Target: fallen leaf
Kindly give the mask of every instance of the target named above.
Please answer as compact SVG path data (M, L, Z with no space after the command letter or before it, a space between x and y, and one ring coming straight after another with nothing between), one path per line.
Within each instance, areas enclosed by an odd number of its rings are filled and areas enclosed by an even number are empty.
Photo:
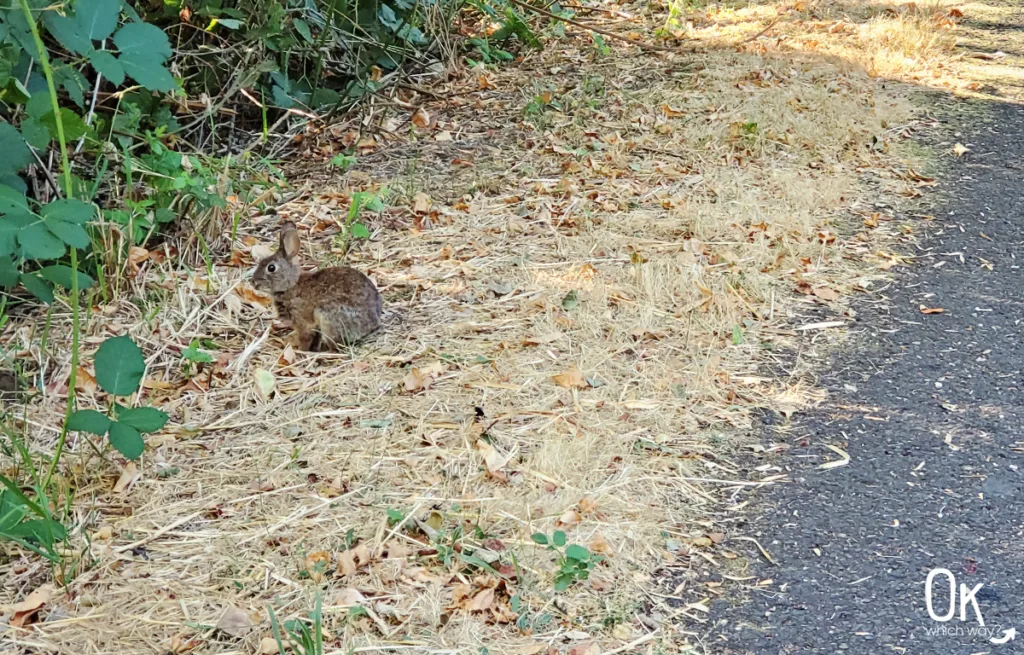
M510 294L515 288L513 284L506 282L500 282L492 281L487 284L487 288L497 296L504 296Z
M435 135L434 140L438 142L449 142L453 140L452 133L446 130L440 132Z
M425 128L429 126L431 122L430 115L424 108L420 107L412 116L411 121L416 127Z
M274 302L271 297L262 295L250 286L246 285L237 285L234 290L234 294L239 297L247 303L254 306L263 307L268 307Z
M558 521L560 526L569 526L577 524L581 521L582 518L579 512L574 509L570 508L561 515Z
M574 367L562 373L552 376L553 381L560 386L567 388L586 388L588 384L583 373Z
M712 542L717 545L722 543L725 538L725 534L720 532L714 532L716 533L711 533L707 535Z
M269 400L275 389L276 385L276 380L272 373L263 369L256 369L254 373L254 380L258 394L265 402Z
M475 446L477 450L483 459L486 467L489 472L494 473L498 472L507 462L507 458L500 453L490 444L483 440L477 440Z
M125 493L128 490L141 478L141 473L134 462L129 462L124 468L113 488L113 492L119 494Z
M422 192L420 192L414 195L413 211L420 214L425 214L429 212L432 204L430 196Z
M920 304L919 309L922 314L939 314L944 313L944 309L938 307L930 308Z
M370 561L370 553L368 548L365 544L361 544L353 548L339 553L337 572L345 576L352 575L360 568L365 565Z
M413 367L403 378L403 383L407 391L412 392L429 389L437 377L447 369L446 365L440 362L435 362L427 366L421 367Z
M286 366L293 364L296 358L296 354L293 345L289 343L286 346L279 359L279 364Z
M13 605L11 609L13 613L9 623L13 627L20 628L30 621L39 610L51 601L54 589L52 585L44 584L32 592L22 601Z
M470 612L480 612L488 610L494 605L495 599L495 588L488 588L481 591L474 596L468 607Z
M563 337L563 333L559 331L553 331L544 334L525 338L522 342L524 346L533 346L549 344L559 340Z
M344 606L357 606L366 603L367 599L361 592L354 588L345 588L338 592L335 602L337 605Z
M966 147L962 144L958 142L953 146L953 150L954 154L958 157L962 156L968 152L970 152L970 149Z
M250 248L250 254L253 259L258 262L274 254L275 249L268 245L260 243L257 243Z
M317 551L306 556L305 561L305 568L310 577L314 582L319 583L323 580L325 573L330 562L330 554L326 551Z
M813 289L814 295L826 301L836 301L840 296L839 292L829 287L818 287Z
M272 637L263 637L259 643L258 650L259 655L279 655L279 650L276 639Z
M97 383L95 377L85 368L81 366L77 368L77 372L75 386L77 391L83 393L90 395L95 395L98 389Z
M236 607L232 606L226 610L216 625L216 629L228 635L235 637L239 637L249 632L255 625L248 613Z

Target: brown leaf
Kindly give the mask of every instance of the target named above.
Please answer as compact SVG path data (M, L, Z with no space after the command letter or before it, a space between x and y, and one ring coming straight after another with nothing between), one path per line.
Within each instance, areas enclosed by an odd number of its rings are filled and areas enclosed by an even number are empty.
M826 301L836 301L840 296L839 292L829 287L818 287L813 289L814 295Z
M488 588L481 591L474 596L467 608L470 612L479 612L488 610L495 604L495 588Z
M958 142L953 146L953 150L954 154L958 157L962 157L966 153L970 152L970 149L966 147L962 144Z
M418 192L414 197L413 211L420 214L425 214L429 212L432 204L430 196L422 192Z
M414 392L428 389L434 382L437 377L447 369L446 365L440 362L436 362L424 367L413 367L407 375L403 377L403 383L407 391Z
M115 484L113 490L114 493L120 494L124 493L128 490L140 479L142 475L134 462L129 462L124 468L121 474Z
M234 293L244 301L250 305L262 307L268 307L274 302L271 297L262 295L250 286L246 285L240 285L234 288Z
M79 366L77 372L75 386L77 391L89 395L95 395L98 389L97 383L95 378L86 368Z
M250 631L255 625L248 613L236 607L232 606L226 610L216 625L216 629L236 638L244 635Z
M535 346L548 344L559 340L563 337L563 333L559 331L553 331L541 335L531 336L523 339L522 344L525 346Z
M707 535L710 540L715 544L721 544L725 538L725 534L720 532L714 532L716 533L711 533Z
M944 313L944 309L939 307L931 308L927 307L924 305L920 305L919 309L922 314L939 314Z
M488 472L493 473L499 472L508 460L490 444L483 440L477 440L475 445L477 450L483 459Z
M259 655L279 655L279 650L276 639L272 637L263 637L259 644L258 651Z
M551 377L553 381L560 386L567 388L586 388L588 385L583 373L574 367L564 372Z
M412 116L411 121L416 127L423 128L427 128L431 123L431 118L428 112L424 108L420 107Z
M51 601L54 589L52 585L46 584L39 587L31 593L22 601L12 606L13 614L9 622L10 625L17 628L21 628L33 618L37 612Z
M310 579L317 583L321 582L324 578L325 573L330 562L330 553L326 551L318 551L309 554L305 559L305 567L307 572L310 576Z
M582 518L579 512L571 508L565 511L560 517L558 522L560 526L569 526L577 524L580 522Z
M367 564L370 560L370 553L367 544L361 544L353 548L339 553L337 572L344 576L353 575L360 568Z

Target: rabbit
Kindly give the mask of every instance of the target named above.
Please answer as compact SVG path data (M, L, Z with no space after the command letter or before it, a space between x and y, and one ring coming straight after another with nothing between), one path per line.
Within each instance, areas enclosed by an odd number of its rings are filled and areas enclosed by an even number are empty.
M253 283L256 288L271 293L280 318L290 322L294 332L291 341L294 346L303 351L318 350L324 346L351 345L361 340L379 329L381 325L382 301L379 293L371 280L361 272L345 267L329 267L310 273L301 273L299 260L300 240L296 227L293 222L285 222L280 226L279 249L275 253L260 261L253 275Z

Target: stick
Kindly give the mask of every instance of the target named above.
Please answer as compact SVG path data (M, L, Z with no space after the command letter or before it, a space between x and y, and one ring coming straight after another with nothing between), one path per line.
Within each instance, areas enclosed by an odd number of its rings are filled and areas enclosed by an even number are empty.
M177 520L167 525L146 537L127 545L114 548L113 551L119 554L136 548L158 538L182 525L203 514L207 510L203 509L193 513Z
M626 42L646 50L671 53L676 54L683 54L688 51L649 43L635 41L625 36L582 23L569 18L558 16L545 10L533 6L522 0L508 0L514 4L548 18L566 23L587 31L597 33L610 38Z
M737 43L736 45L740 45L748 43L757 39L763 35L775 25L781 18L776 18L769 23L766 27L754 35Z

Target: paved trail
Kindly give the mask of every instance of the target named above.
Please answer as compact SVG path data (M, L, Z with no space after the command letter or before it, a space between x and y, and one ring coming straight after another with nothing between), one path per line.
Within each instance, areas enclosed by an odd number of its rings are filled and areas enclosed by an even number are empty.
M748 526L781 564L779 568L759 565L758 575L774 578L773 590L785 586L784 593L756 593L747 604L718 611L721 621L708 645L711 652L768 654L815 653L942 655L1024 653L1024 635L1004 644L991 643L1013 628L1024 633L1024 342L1024 106L1003 103L985 108L994 114L992 123L963 130L972 152L956 163L944 182L953 197L938 212L917 264L886 291L887 301L858 309L855 343L836 360L824 380L832 395L828 408L800 422L796 435L809 435L809 448L793 448L778 460L796 482L767 491L763 513ZM925 579L934 568L946 569L969 589L982 585L975 598L985 626L980 627L973 603L966 603L966 621L961 622L958 597L954 620L939 624L926 612ZM847 444L852 463L840 469L816 469L830 454L825 444ZM935 613L948 613L949 578L935 580ZM945 308L944 314L922 315L920 305Z

